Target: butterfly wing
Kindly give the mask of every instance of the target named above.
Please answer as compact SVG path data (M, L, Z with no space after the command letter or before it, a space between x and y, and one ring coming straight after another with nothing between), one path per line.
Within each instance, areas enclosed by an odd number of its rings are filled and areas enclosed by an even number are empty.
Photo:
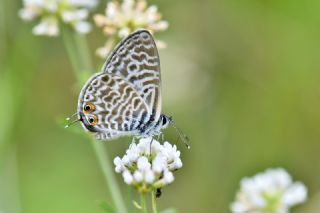
M100 73L91 78L81 92L78 105L78 110L83 126L89 131L94 133L98 139L107 140L113 139L125 135L133 135L138 133L140 126L144 123L148 116L148 109L143 99L127 80L124 79L120 76L108 73ZM84 107L89 103L94 106L94 110L89 113L84 113ZM88 119L94 116L96 119L96 123L94 126L89 123Z
M150 120L158 120L161 112L161 90L160 63L157 48L151 34L145 30L140 30L130 35L117 46L103 67L103 72L122 76L126 81L130 83L144 101L146 104Z

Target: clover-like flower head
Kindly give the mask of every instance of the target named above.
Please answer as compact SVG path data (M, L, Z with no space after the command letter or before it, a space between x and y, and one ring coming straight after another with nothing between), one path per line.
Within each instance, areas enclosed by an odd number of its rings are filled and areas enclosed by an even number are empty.
M173 172L182 167L182 162L180 158L180 151L178 151L175 145L171 145L169 142L165 142L163 145L154 139L148 138L140 139L139 144L132 143L126 153L122 158L118 157L114 158L115 170L117 173L121 173L126 184L135 186L139 191L143 192L147 192L154 189L158 189L163 187L173 182L174 180Z
M90 10L96 6L99 0L23 0L23 8L19 10L19 15L23 20L28 21L32 21L38 19L40 20L40 23L36 25L33 29L33 34L38 35L55 36L59 35L60 30L59 27L59 23L61 22L72 26L75 31L82 34L88 33L91 29L91 25L86 19L88 18Z
M236 200L231 205L231 209L233 213L270 213L268 212L277 213L288 213L290 208L295 205L305 202L307 198L307 190L303 183L299 182L293 182L291 177L284 169L279 168L275 169L269 169L250 178L246 178L242 179L240 186L240 190L236 196Z
M114 0L108 3L105 11L105 15L98 14L93 17L97 26L102 28L104 33L108 38L108 39L104 46L100 48L98 48L96 52L99 57L105 58L110 52L118 41L126 37L131 33L139 29L146 29L152 33L166 30L168 27L168 22L161 20L161 15L158 11L157 7L153 5L148 8L146 0L123 0L121 4L118 0ZM163 48L166 46L164 42L157 40L156 41L158 48Z

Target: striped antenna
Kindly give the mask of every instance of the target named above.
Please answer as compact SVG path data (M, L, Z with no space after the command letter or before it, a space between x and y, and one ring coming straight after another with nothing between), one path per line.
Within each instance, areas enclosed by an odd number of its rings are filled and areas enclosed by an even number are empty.
M66 125L65 128L67 128L80 121L82 120L80 119L76 119L78 120L75 120ZM70 119L69 118L69 120L70 120Z
M67 121L72 120L70 119L77 115L79 114L77 113L75 113L69 117L66 118Z
M189 139L175 124L172 119L171 121L172 125L175 129L179 136L179 137L184 145L188 148L186 149L190 149L191 147L188 143Z

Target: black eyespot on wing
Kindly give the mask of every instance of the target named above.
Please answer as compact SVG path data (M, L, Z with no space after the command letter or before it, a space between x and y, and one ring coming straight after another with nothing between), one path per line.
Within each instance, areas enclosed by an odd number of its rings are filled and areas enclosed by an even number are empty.
M87 102L83 107L84 114L85 113L89 113L94 111L96 107L95 106L93 103L89 102Z
M98 121L97 116L93 115L91 117L90 115L87 119L89 125L94 126L96 125Z
M79 113L80 117L80 120L83 124L86 129L91 132L99 132L99 130L92 125L90 124L85 115L83 112L81 112Z

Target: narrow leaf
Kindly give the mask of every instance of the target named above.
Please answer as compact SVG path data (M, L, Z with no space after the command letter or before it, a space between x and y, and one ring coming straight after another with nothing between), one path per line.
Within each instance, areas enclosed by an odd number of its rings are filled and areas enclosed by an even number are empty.
M132 200L133 204L137 209L141 210L143 208L139 205L141 204L139 204L135 201L133 199L133 202Z

